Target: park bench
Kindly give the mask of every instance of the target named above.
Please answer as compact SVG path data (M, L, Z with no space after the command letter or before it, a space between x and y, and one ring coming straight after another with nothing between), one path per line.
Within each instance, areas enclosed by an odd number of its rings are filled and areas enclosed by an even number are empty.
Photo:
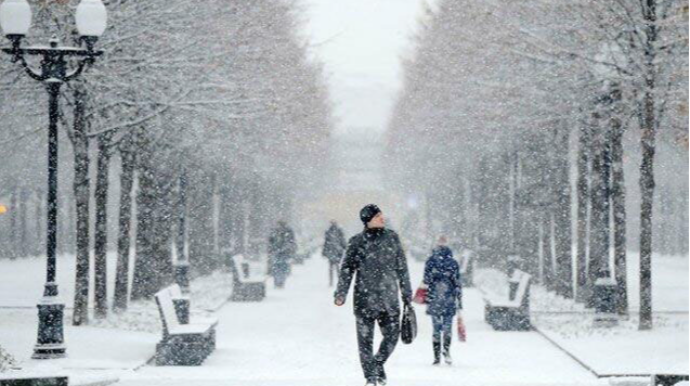
M68 386L69 381L67 376L33 376L29 375L23 376L19 376L8 374L4 375L0 372L0 386Z
M187 323L181 323L175 305L175 300L181 299L181 292L179 286L175 284L159 291L155 296L163 327L163 337L156 347L155 363L159 366L166 365L200 365L207 356L216 348L216 333L217 319L194 319Z
M516 268L513 272L509 280L509 293L507 299L487 296L484 299L486 303L485 308L485 321L496 330L503 331L525 331L531 329L529 304L531 277L532 276Z
M250 263L245 261L242 255L233 255L230 259L230 266L233 276L233 289L230 301L260 301L264 299L266 295L266 283L267 276L256 272L252 272Z
M690 377L686 375L654 375L654 381L653 386L674 386L682 384L684 381L686 385L689 380L690 382Z

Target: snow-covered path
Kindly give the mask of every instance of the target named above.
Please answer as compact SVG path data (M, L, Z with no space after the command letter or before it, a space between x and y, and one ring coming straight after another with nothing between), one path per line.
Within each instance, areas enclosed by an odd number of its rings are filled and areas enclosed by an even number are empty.
M270 289L267 297L262 303L228 303L219 311L218 348L201 367L145 367L138 371L124 375L118 385L126 386L177 385L315 386L364 385L357 354L354 322L350 302L344 307L335 307L332 302L332 288L328 288L326 263L318 255L296 268L283 291ZM597 379L537 334L530 332L493 332L483 321L483 302L477 290L466 290L464 314L468 331L468 343L459 343L454 339L452 350L455 361L453 366L432 367L431 323L421 307L417 307L420 331L417 340L411 345L399 344L387 366L390 385L421 386L490 385L602 385L608 383ZM421 281L421 263L411 262L413 286Z

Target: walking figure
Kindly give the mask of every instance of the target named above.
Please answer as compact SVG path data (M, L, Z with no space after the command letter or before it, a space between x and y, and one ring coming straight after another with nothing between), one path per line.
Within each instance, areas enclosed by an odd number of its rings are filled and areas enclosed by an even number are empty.
M452 358L450 353L453 319L458 310L462 310L462 289L459 266L453 255L451 249L447 247L445 237L440 237L437 245L433 250L425 265L423 284L428 288L426 299L427 307L427 314L432 317L433 329L433 337L434 365L440 364L441 350L441 342L443 345L443 351L444 361L448 364L452 364Z
M274 284L276 288L283 288L290 269L290 263L295 256L297 248L293 230L283 221L279 221L277 227L272 230L269 239L268 249L269 261L269 273L274 277Z
M333 219L329 228L325 233L325 238L322 255L329 261L329 286L333 286L334 278L338 276L340 262L347 246L344 234L342 230Z
M360 218L365 226L364 230L350 239L345 256L340 267L339 280L335 294L335 305L342 306L345 302L352 279L356 274L353 305L355 316L360 360L367 386L386 385L387 379L383 366L392 353L399 339L400 329L400 306L398 298L400 294L404 303L409 306L412 294L406 258L398 235L393 231L385 228L383 213L376 205L371 204L364 207L360 212ZM383 337L378 352L374 355L373 351L374 331L377 322Z

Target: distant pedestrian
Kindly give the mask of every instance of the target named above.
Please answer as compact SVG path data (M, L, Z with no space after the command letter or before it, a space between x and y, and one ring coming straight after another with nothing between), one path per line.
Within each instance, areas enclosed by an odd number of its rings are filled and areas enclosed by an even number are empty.
M433 337L434 365L439 365L441 357L441 344L443 344L443 351L444 361L448 364L452 364L450 349L452 338L452 328L454 316L462 309L462 289L459 266L453 255L451 249L447 247L445 237L440 237L437 245L433 250L431 255L427 260L425 266L423 284L428 288L426 297L427 313L432 317L433 329Z
M360 218L365 226L364 230L350 239L345 256L340 266L339 280L335 294L335 305L342 306L345 302L352 279L356 275L353 305L356 322L360 360L367 386L386 385L387 379L383 366L392 353L399 339L400 329L400 306L398 298L401 294L403 303L408 307L411 301L412 294L406 258L398 235L393 231L385 228L383 213L376 205L371 204L364 207L360 212ZM378 353L373 354L374 331L377 322L383 336Z
M338 226L335 220L332 220L328 229L325 233L325 237L322 253L325 258L329 261L329 286L333 286L334 278L338 276L340 262L347 246L343 230Z
M297 247L293 230L287 225L285 221L279 221L277 227L272 230L270 235L268 244L269 272L274 277L274 284L276 288L283 288L290 269L290 263L295 257Z

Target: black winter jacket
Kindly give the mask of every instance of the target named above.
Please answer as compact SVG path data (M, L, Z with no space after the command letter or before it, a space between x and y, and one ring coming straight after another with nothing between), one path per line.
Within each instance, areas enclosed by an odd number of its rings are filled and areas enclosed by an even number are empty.
M392 315L397 315L401 312L398 297L400 292L404 302L409 303L412 297L412 292L406 258L399 237L394 231L387 229L366 229L353 237L349 241L346 253L341 265L338 285L335 294L336 298L346 298L353 277L356 273L353 307L356 316L375 317L384 311Z
M346 240L343 232L337 225L333 224L328 229L325 234L325 239L322 253L330 262L339 263L347 246Z

